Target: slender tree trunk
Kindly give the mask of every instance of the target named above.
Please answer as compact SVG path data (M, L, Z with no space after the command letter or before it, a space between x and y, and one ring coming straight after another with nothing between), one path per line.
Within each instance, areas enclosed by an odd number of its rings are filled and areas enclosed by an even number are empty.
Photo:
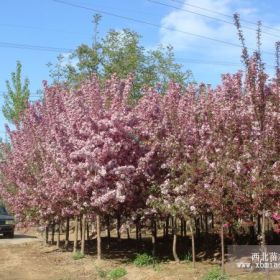
M189 224L191 235L192 251L192 258L193 268L195 268L196 260L195 244L195 236L192 223L191 219L190 218Z
M220 234L221 242L221 261L222 273L225 273L225 261L224 246L224 229L223 224L222 222Z
M139 233L138 231L139 235L139 240L142 241L142 232L141 221L139 224Z
M185 219L184 221L184 237L188 236L187 235L187 223Z
M86 225L87 236L87 240L91 239L90 238L89 229L89 222L87 222Z
M110 218L108 215L106 221L107 232L108 242L110 243L111 234L110 233Z
M51 242L52 246L54 243L55 229L55 224L53 221L52 226L52 231Z
M165 238L168 238L169 230L169 215L166 219L165 228Z
M76 215L75 219L75 223L74 234L74 242L73 249L73 253L76 253L77 251L78 235L78 218Z
M82 225L82 215L80 218L80 224L79 222L80 230L80 240L82 240L82 232L83 234Z
M82 226L81 237L82 235L81 242L81 254L83 254L84 256L85 250L85 239L86 223L86 216L84 213L82 216Z
M207 213L204 217L205 225L205 232L207 236L208 234L208 216Z
M70 221L69 217L67 217L66 221L66 225L65 240L65 248L68 248L69 244L69 225Z
M199 240L200 240L200 225L199 227L200 223L200 219L199 218L195 218L195 225L196 235Z
M61 224L59 221L58 225L57 240L57 248L60 248L60 234L61 228Z
M259 236L261 233L261 215L258 214L257 219L257 232Z
M178 256L177 253L177 225L176 216L173 220L173 243L172 250L173 256L176 262L179 262L180 261Z
M135 223L135 228L136 232L135 230L136 238L137 242L139 239L139 230L138 223Z
M130 239L130 230L128 226L126 230L127 232L127 239Z
M265 228L265 210L263 210L262 215L262 226L261 231L262 241L262 245L265 246L266 244Z
M45 244L47 245L48 244L49 230L49 226L48 224L45 228Z
M97 260L101 260L101 228L100 219L100 215L98 215L100 214L96 215L96 222L97 238Z
M254 222L253 215L250 215L250 220L252 224L249 228L250 228L250 238L251 242L253 242L255 238L255 233Z
M262 243L262 251L264 255L267 255L266 238L265 226L266 222L265 224L266 219L265 214L266 213L265 208L262 212L262 225L261 229ZM265 268L265 272L266 278L268 280L270 279L269 273L269 269L267 268Z
M155 257L156 253L156 233L157 235L156 230L156 221L154 220L152 220L152 225L151 223L152 231L152 256Z
M180 224L180 233L181 239L183 237L184 233L184 221L181 217Z
M200 222L200 226L199 226L201 231L204 232L204 228L203 219L203 215L200 215L199 222Z
M119 215L117 218L117 237L119 241L121 238L120 228L121 226L121 220Z

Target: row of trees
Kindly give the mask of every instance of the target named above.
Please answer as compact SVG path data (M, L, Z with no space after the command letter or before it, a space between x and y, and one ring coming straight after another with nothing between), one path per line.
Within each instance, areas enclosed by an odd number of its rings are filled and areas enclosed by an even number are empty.
M178 218L187 220L192 233L193 220L200 215L214 215L215 224L220 228L222 243L225 226L233 230L247 223L252 226L255 217L262 217L262 241L265 241L265 220L270 217L279 222L279 184L280 168L279 121L280 115L279 70L275 79L268 82L258 55L248 59L247 74L243 77L240 72L234 75L224 75L222 84L215 89L190 85L184 92L177 83L170 83L167 92L163 95L153 88L146 88L144 95L136 105L130 103L133 81L133 76L123 80L113 76L101 86L96 76L85 82L75 91L61 85L45 86L43 101L29 106L16 130L9 131L11 146L4 147L4 159L1 163L1 195L14 211L19 221L47 225L55 221L59 223L68 218L94 215L99 222L101 217L128 217L127 222L148 219L153 225L159 220L172 215L175 225ZM173 256L177 259L175 247ZM175 242L177 233L174 229Z
M125 78L116 75L106 76L88 73L88 80L72 85L65 81L51 86L44 84L44 96L42 101L29 105L13 132L8 129L10 143L2 147L3 157L0 167L1 174L0 195L16 214L18 220L24 224L42 224L47 227L55 223L59 225L70 219L75 220L76 234L78 217L85 226L85 219L96 221L98 258L101 258L100 234L103 224L110 228L110 220L116 217L119 230L122 221L136 226L137 233L146 224L151 230L154 245L159 222L172 217L173 225L173 255L177 261L176 244L178 219L182 221L184 231L186 221L191 234L193 261L195 261L195 241L194 230L198 217L204 217L207 228L209 216L221 236L222 263L224 263L224 231L230 232L237 240L239 228L249 228L254 235L254 224L258 224L263 245L266 239L265 233L267 221L275 223L275 231L279 233L280 191L279 185L280 167L280 94L279 45L277 45L277 61L276 78L268 80L259 50L250 58L244 44L243 54L246 70L245 74L224 75L221 85L215 88L191 84L187 86L174 82L162 87L135 88L135 81L139 81L136 73ZM83 226L82 243L83 249L85 231ZM78 241L75 234L74 250ZM243 38L240 31L241 43Z

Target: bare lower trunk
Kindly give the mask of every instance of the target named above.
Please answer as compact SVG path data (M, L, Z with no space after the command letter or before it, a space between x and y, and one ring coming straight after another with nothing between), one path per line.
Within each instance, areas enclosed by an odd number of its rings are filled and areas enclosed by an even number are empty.
M86 226L87 236L87 240L91 239L90 238L89 229L89 224L87 221Z
M142 236L141 223L139 223L139 227L138 232L139 236L139 240L142 241Z
M82 235L81 242L81 254L84 254L85 252L85 238L86 222L86 218L85 214L83 214L82 219L82 228L81 237Z
M204 217L205 227L205 231L207 237L208 234L208 218L207 213Z
M119 241L121 238L120 230L121 224L121 220L119 216L117 218L117 237Z
M224 268L225 262L224 246L224 229L223 224L222 222L220 234L221 242L221 263L222 273L225 273L225 266Z
M110 217L108 216L106 220L107 233L108 243L110 244L111 233L110 232Z
M156 221L152 221L152 226L151 224L152 230L152 256L155 257L156 253Z
M61 225L59 221L58 226L57 241L57 248L60 248L60 235Z
M173 256L176 262L179 262L179 258L177 254L177 228L176 217L175 217L172 224L173 224L173 243L172 250Z
M182 218L180 221L180 227L181 233L180 234L182 238L184 235L184 221Z
M73 253L76 253L77 251L78 235L78 218L76 215L75 219L75 223L74 234L74 242L73 249Z
M191 236L192 250L192 259L193 267L195 267L196 260L195 245L195 237L192 224L192 223L191 219L189 223L190 227Z
M70 223L69 217L67 217L66 221L66 225L65 240L65 248L68 248L69 244L69 221Z
M82 240L82 217L81 215L79 224L80 230L80 240Z
M267 255L266 238L265 229L265 223L266 219L265 215L266 211L264 209L262 212L262 226L261 230L262 242L262 251L264 255ZM269 269L267 268L265 268L265 272L266 278L268 280L270 279L269 273Z
M54 242L55 228L55 223L53 223L52 226L52 230L51 243L53 246Z
M265 210L263 210L262 217L262 223L261 234L262 240L261 238L262 242L262 246L265 246L266 244L265 228Z
M96 215L96 222L97 238L97 260L101 260L101 232L100 217L99 215Z
M165 229L165 238L168 238L169 228L169 217L166 218Z
M257 217L257 234L260 235L261 233L261 215L258 214Z
M48 224L45 228L45 244L47 245L48 244L49 230L49 226Z
M137 235L139 235L138 232L138 225L135 221L135 237L137 241L139 240L139 236Z

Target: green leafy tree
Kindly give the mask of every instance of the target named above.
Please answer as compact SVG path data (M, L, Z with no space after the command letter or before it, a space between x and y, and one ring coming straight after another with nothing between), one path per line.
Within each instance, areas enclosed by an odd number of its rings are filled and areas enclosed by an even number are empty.
M6 81L7 92L4 96L4 104L2 110L4 117L11 123L16 124L20 122L21 116L23 112L27 107L28 101L30 95L29 84L29 79L25 78L22 84L22 64L17 60L16 72L11 72L11 81Z
M149 86L154 86L160 83L164 92L169 81L172 80L181 84L185 85L191 81L192 75L190 71L184 71L182 65L175 62L175 58L172 46L160 46L156 49L148 50L141 44L141 36L137 33L129 29L117 30L110 30L103 38L99 39L98 27L101 19L100 15L95 15L93 20L94 26L94 33L92 46L81 44L69 57L70 59L66 62L59 55L57 65L51 65L50 74L54 82L62 81L71 87L77 87L82 81L95 74L99 77L101 81L105 81L109 77L114 74L121 78L126 78L130 73L134 75L133 97L137 97L141 96L141 90L144 85Z

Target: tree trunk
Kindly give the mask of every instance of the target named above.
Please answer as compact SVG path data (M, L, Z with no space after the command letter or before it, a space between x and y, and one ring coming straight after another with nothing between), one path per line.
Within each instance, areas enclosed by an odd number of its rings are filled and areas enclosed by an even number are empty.
M199 218L195 218L195 225L196 235L199 240L200 240L200 225L199 227L200 222Z
M184 233L184 221L182 218L180 221L180 231L181 239L183 237Z
M220 234L221 242L221 263L222 273L225 273L225 266L224 268L225 262L224 246L224 229L223 224L222 222Z
M120 230L121 224L121 220L119 215L117 218L117 237L119 241L121 238Z
M200 227L201 232L204 232L204 228L203 219L203 215L200 215L199 221L200 223L199 227Z
M192 258L193 268L195 268L196 260L195 244L195 237L192 224L192 222L190 219L189 224L191 235L192 251Z
M173 220L173 243L172 250L173 256L176 262L179 262L180 261L177 254L177 227L176 216Z
M69 225L70 221L69 217L67 217L66 221L66 225L65 240L65 248L68 248L69 244Z
M51 243L53 246L54 242L55 228L55 224L53 221L52 226L52 230Z
M126 230L127 232L127 239L130 239L130 231L128 226Z
M106 221L107 232L108 242L110 243L111 234L110 233L110 218L108 215Z
M137 221L135 224L136 233L135 231L136 237L137 242L139 239L139 229Z
M152 220L151 226L152 228L152 256L155 257L156 253L156 234L157 236L156 227L156 221Z
M188 236L187 235L187 223L185 219L184 221L184 237Z
M205 232L207 236L208 234L208 216L207 213L204 217L205 225Z
M83 234L82 227L82 215L80 218L80 224L79 222L80 230L80 240L82 240L82 232Z
M60 236L61 224L59 221L58 226L57 241L57 248L60 248Z
M76 215L75 219L75 223L74 234L74 242L73 249L73 253L76 253L77 251L78 235L78 218Z
M87 236L87 240L91 239L90 238L89 229L89 224L87 221L86 226Z
M262 245L264 246L266 245L266 241L265 230L265 210L263 210L262 217L262 225L261 229Z
M81 242L81 254L83 254L84 256L85 250L85 239L86 223L86 216L84 213L82 216L82 226L81 237L82 235Z
M169 230L169 217L166 218L165 229L165 238L168 238Z
M267 255L266 239L265 224L266 219L265 214L265 208L262 212L262 225L261 229L262 243L262 251L264 255ZM265 271L266 279L269 280L270 278L269 273L269 269L265 267Z
M261 215L258 214L257 219L257 232L259 236L261 233Z
M139 223L139 233L138 231L139 235L139 240L142 241L142 236L141 223Z
M252 226L251 224L249 228L250 232L250 238L251 244L255 239L255 235L254 220L253 215L250 215L250 220L252 224Z
M49 226L48 224L45 228L45 244L47 245L48 244L49 230Z
M96 222L97 238L97 260L101 260L101 232L100 217L99 215L96 215Z

